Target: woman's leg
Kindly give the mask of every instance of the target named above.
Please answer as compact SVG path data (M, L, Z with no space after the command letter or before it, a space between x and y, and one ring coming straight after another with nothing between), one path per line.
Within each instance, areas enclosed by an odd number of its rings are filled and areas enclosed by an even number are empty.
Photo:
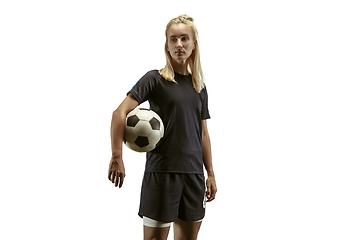
M198 222L189 222L178 219L175 223L174 221L174 240L196 240L197 238L198 232L199 232L202 221Z

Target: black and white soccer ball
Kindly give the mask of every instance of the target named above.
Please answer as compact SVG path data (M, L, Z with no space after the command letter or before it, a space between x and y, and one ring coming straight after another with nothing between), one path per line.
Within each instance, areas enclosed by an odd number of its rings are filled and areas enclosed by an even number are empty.
M142 108L137 108L128 113L126 119L126 123L124 135L124 142L126 146L135 151L140 152L147 152L153 150L157 145L163 136L164 134L164 126L162 121L158 114L151 110Z

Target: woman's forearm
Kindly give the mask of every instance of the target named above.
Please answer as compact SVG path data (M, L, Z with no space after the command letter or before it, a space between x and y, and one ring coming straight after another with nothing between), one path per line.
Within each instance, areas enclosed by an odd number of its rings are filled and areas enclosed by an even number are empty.
M123 138L126 120L126 115L132 110L138 106L138 102L132 97L132 94L129 94L120 105L113 113L111 125L111 139L112 155L118 157L118 156L122 157Z
M208 175L214 177L214 171L212 161L211 145L210 138L207 127L207 123L206 120L203 120L202 123L202 139L203 157L203 162Z
M122 157L122 153L123 139L126 117L125 113L118 110L117 110L113 112L113 114L111 124L111 140L112 156Z
M202 140L203 152L203 160L205 168L207 172L208 176L214 176L214 171L212 162L211 145L210 138L208 134L204 135Z

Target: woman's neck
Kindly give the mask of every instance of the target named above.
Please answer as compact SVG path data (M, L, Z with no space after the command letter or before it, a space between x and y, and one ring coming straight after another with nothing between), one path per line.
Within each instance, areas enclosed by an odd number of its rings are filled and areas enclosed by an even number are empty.
M172 66L174 70L174 71L182 75L188 75L189 73L188 69L188 65L187 61L178 62L174 61L172 62Z

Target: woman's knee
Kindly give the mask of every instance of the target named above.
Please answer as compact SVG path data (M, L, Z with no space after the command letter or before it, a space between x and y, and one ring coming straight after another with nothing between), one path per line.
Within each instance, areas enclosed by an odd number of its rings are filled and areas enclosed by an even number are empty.
M202 223L202 220L193 222L185 221L183 221L179 219L175 222L174 223L174 230L175 240L196 240L199 231Z

